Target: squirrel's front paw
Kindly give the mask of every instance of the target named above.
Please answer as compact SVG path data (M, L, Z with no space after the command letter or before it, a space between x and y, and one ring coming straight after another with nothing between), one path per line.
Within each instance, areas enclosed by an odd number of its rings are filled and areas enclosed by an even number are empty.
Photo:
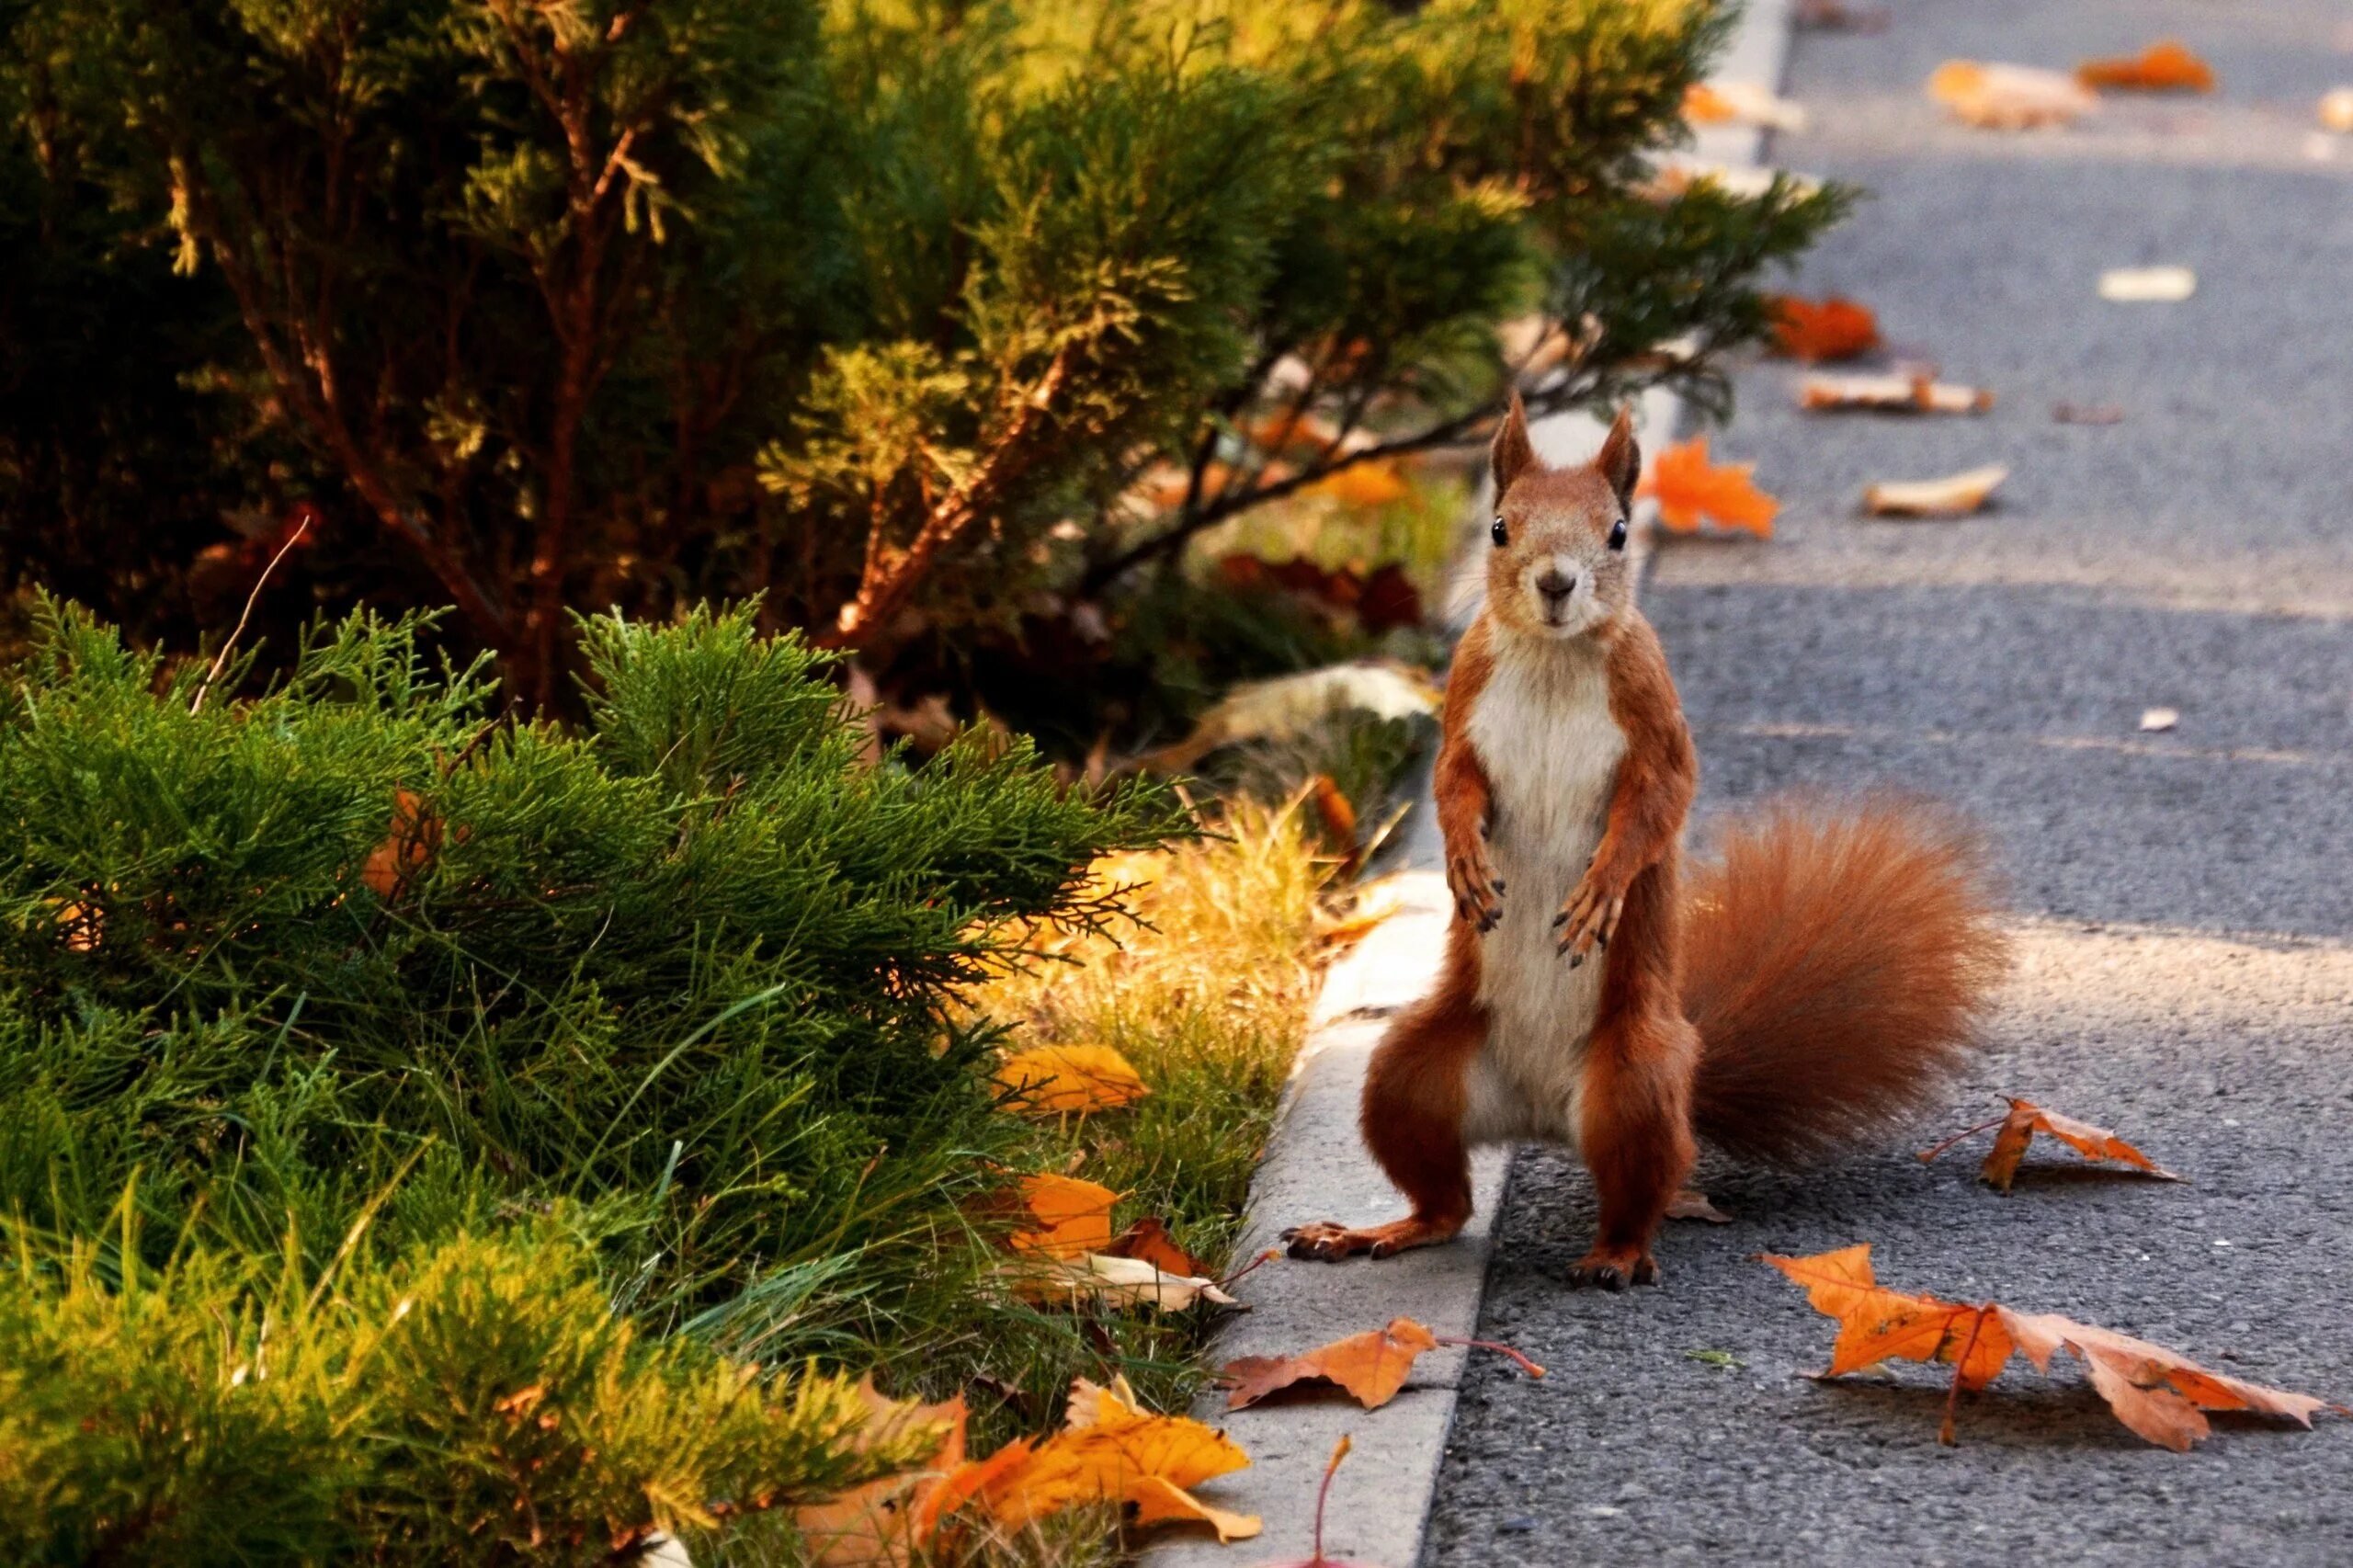
M1483 932L1493 928L1501 917L1505 882L1495 875L1483 850L1476 847L1448 856L1447 881L1460 917L1475 925Z
M1596 947L1605 948L1617 928L1623 911L1626 894L1623 886L1611 887L1589 871L1555 918L1553 925L1562 931L1557 950L1569 955L1571 967L1578 966Z

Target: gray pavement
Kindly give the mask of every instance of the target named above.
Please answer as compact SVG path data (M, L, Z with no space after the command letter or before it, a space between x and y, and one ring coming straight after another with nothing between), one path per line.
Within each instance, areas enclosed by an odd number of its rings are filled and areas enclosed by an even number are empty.
M1798 1177L1703 1164L1702 1183L1734 1224L1674 1226L1661 1246L1665 1287L1623 1297L1567 1291L1561 1278L1589 1235L1593 1200L1583 1171L1549 1153L1522 1154L1499 1225L1483 1325L1552 1369L1539 1384L1484 1357L1467 1370L1423 1562L1442 1566L1611 1562L1878 1563L2353 1562L2353 1421L2325 1415L2313 1433L2227 1420L2192 1454L2171 1455L2126 1433L2073 1370L2043 1381L2019 1364L1961 1409L1958 1448L1937 1445L1943 1383L1925 1369L1819 1384L1833 1326L1751 1255L1870 1242L1890 1284L2067 1313L2165 1343L2234 1373L2352 1402L2353 1397L2353 142L2307 148L2319 93L2353 76L2353 8L2315 3L1899 0L1882 35L1799 35L1787 86L1814 124L1771 149L1783 165L1861 182L1873 196L1807 266L1800 289L1862 298L1897 346L2000 396L1989 415L1931 421L1797 415L1779 363L1744 373L1738 419L1714 440L1788 504L1771 545L1670 543L1645 590L1699 734L1707 812L1793 785L1899 785L1954 801L1985 825L2017 910L2021 960L1983 1067L1909 1142ZM1948 56L2066 66L2176 33L2217 66L2214 99L2118 102L2075 131L2011 137L1947 126L1919 85ZM2005 1198L1972 1181L1980 1142L1925 1168L1908 1152L1995 1111L2007 1092L2119 1129L2192 1182L2177 1187L2040 1164ZM2014 466L1998 508L1969 522L1872 522L1857 516L1862 484L1992 462ZM2103 268L2167 261L2197 268L2198 294L2178 305L2107 305L2094 292ZM2054 402L2120 405L2123 422L2097 428L2052 422ZM2173 733L2138 732L2143 708L2179 710Z

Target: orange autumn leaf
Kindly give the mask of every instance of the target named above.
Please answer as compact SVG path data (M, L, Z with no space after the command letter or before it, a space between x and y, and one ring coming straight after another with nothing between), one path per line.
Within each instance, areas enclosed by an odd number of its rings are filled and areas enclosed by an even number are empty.
M1065 1259L1110 1249L1114 1236L1110 1217L1120 1195L1096 1183L1064 1176L1047 1174L1022 1176L1019 1185L1021 1199L1039 1228L1014 1232L1007 1239L1014 1250Z
M2307 1427L2326 1401L2215 1373L2162 1346L2054 1314L2027 1314L2003 1310L2017 1346L2039 1371L2047 1373L2054 1352L2063 1347L2084 1362L2094 1386L2123 1424L2146 1439L2179 1452L2208 1435L2211 1429L2203 1411L2241 1411L2291 1419Z
M2162 1346L2053 1314L2028 1314L1997 1303L1966 1304L1890 1290L1875 1282L1868 1243L1806 1257L1762 1255L1762 1259L1807 1289L1812 1305L1840 1324L1828 1378L1892 1358L1949 1362L1955 1366L1939 1440L1951 1444L1959 1393L1984 1388L2004 1369L2013 1350L2022 1351L2037 1370L2047 1373L2055 1352L2063 1347L2084 1362L2094 1387L2125 1426L2147 1439L2181 1452L2208 1433L2206 1410L2234 1410L2284 1417L2308 1426L2325 1401L2214 1373Z
M1352 506L1370 507L1390 505L1408 495L1409 486L1395 464L1382 461L1362 461L1340 469L1304 487L1305 493Z
M1827 361L1852 358L1879 346L1881 337L1874 312L1847 298L1832 296L1817 301L1793 296L1772 296L1768 303L1774 320L1774 351L1786 357L1811 361Z
M2011 1097L2008 1116L1966 1131L1919 1154L1924 1163L1931 1161L1958 1141L1998 1124L2000 1131L1980 1170L1981 1178L2002 1191L2009 1191L2022 1158L2036 1132L2047 1133L2095 1163L2122 1163L2155 1178L2177 1182L2184 1178L2164 1168L2111 1131L2041 1108L2029 1100Z
M2093 59L2084 62L2075 69L2076 81L2092 89L2158 92L2179 91L2204 93L2212 91L2216 83L2211 67L2177 40L2166 39L2153 43L2137 57Z
M938 1506L938 1495L964 1471L975 1469L965 1458L966 1407L961 1397L936 1403L892 1400L877 1392L870 1375L856 1390L869 1415L849 1442L850 1449L862 1453L937 1425L940 1432L938 1447L917 1467L851 1489L824 1502L795 1508L794 1521L803 1537L812 1568L905 1568L949 1508Z
M1320 1379L1338 1384L1368 1409L1378 1408L1397 1395L1420 1354L1437 1347L1438 1342L1428 1328L1410 1318L1399 1317L1381 1329L1354 1335L1292 1357L1245 1357L1227 1363L1222 1374L1232 1384L1227 1400L1228 1410L1244 1408L1281 1389L1308 1379Z
M1076 1380L1063 1429L1036 1446L1024 1460L982 1488L977 1496L993 1521L1003 1529L1017 1530L1071 1506L1107 1501L1134 1506L1140 1522L1185 1519L1209 1523L1222 1541L1256 1536L1261 1526L1257 1517L1223 1512L1191 1495L1193 1486L1249 1464L1248 1455L1224 1435L1188 1417L1157 1415L1142 1410L1123 1377L1106 1387Z
M1179 1277L1211 1278L1211 1268L1176 1244L1159 1218L1148 1217L1139 1221L1098 1250L1110 1256L1146 1261L1164 1273Z
M1117 1108L1150 1093L1132 1065L1114 1047L1080 1044L1035 1047L1008 1056L996 1068L993 1079L1007 1098L1007 1108L1030 1115L1056 1115Z
M1762 1259L1807 1289L1812 1305L1841 1324L1825 1377L1856 1371L1891 1358L1954 1364L1959 1386L1975 1390L1990 1382L2006 1360L2012 1347L2006 1330L1987 1322L1987 1308L1890 1290L1877 1284L1870 1258L1870 1244L1801 1258L1768 1254Z
M1724 528L1751 531L1760 538L1769 538L1779 503L1756 487L1750 477L1754 464L1711 464L1706 435L1668 447L1658 454L1637 491L1638 495L1657 498L1661 523L1674 532L1697 531L1704 517Z
M360 880L381 898L389 901L397 895L410 878L429 860L440 843L441 826L415 792L404 789L396 790L391 824L386 840L372 850L363 867Z

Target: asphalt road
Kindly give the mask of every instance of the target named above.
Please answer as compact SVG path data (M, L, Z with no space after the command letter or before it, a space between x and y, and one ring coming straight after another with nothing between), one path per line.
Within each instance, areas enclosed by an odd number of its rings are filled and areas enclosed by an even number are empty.
M1800 1177L1703 1164L1702 1184L1735 1223L1670 1227L1662 1289L1621 1296L1568 1291L1561 1280L1591 1233L1593 1200L1583 1171L1548 1153L1519 1157L1483 1324L1552 1369L1531 1383L1499 1358L1475 1358L1448 1450L1426 1562L1449 1568L1526 1563L2342 1563L2353 1562L2353 1420L2325 1415L2313 1433L2230 1418L2188 1456L2148 1447L2115 1422L2075 1370L2042 1380L2020 1364L1961 1406L1957 1448L1937 1444L1944 1383L1928 1369L1821 1383L1834 1326L1751 1255L1870 1243L1890 1285L2070 1314L2175 1346L2223 1370L2353 1403L2353 139L2314 139L2314 101L2353 74L2353 9L2319 3L1897 0L1883 34L1800 34L1788 86L1813 124L1772 149L1782 165L1862 183L1872 197L1808 265L1798 287L1864 300L1899 349L1999 395L1988 415L1932 420L1797 414L1782 364L1744 371L1737 420L1713 442L1788 506L1772 543L1669 544L1646 591L1699 739L1706 813L1790 786L1897 784L1954 801L1984 824L2008 880L2022 951L1982 1071L1906 1144ZM1920 85L1949 56L2066 66L2171 34L2189 41L2220 74L2214 97L2119 102L2069 131L2006 136L1946 124ZM2177 1187L2087 1172L2041 1153L2007 1198L1972 1181L1977 1143L1925 1167L1909 1152L1998 1111L1998 1094L2019 1094L2120 1131L2191 1181ZM1870 480L1930 477L1996 460L2014 468L1996 509L1969 522L1868 522L1858 499ZM2109 267L2187 264L2199 291L2180 304L2105 304L2095 286ZM2055 423L2057 402L2120 407L2112 426ZM2144 708L2178 709L2173 733L2141 733Z

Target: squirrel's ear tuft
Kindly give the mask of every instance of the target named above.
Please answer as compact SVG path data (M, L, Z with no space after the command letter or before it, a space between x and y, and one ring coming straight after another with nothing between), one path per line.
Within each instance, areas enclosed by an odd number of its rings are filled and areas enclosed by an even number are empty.
M1518 478L1540 468L1529 435L1524 406L1516 387L1510 392L1506 410L1495 432L1491 448L1491 464L1495 495L1498 503Z
M1641 454L1631 428L1632 406L1622 404L1594 462L1594 467L1617 495L1622 507L1630 506L1631 494L1641 471Z

